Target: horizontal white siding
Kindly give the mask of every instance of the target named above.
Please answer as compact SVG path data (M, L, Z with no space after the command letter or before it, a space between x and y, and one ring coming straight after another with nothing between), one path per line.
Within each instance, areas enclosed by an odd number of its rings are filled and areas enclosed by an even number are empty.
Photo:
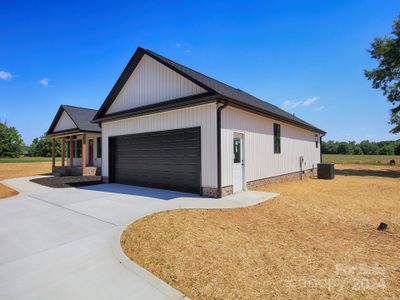
M148 115L135 117L102 123L102 136L103 154L102 175L107 177L109 168L108 163L108 138L114 136L176 129L195 127L201 127L201 162L202 174L201 178L203 187L217 187L217 145L216 122L216 104L213 103L204 105L170 111Z
M142 106L161 102L174 99L202 93L206 92L204 89L167 67L145 54L134 71L107 112L108 113L113 113Z
M300 156L304 157L305 165L302 169L309 169L316 166L320 161L320 145L316 149L315 140L316 133L251 113L229 107L222 110L222 135L221 140L222 162L222 186L232 185L233 163L233 132L239 132L244 133L244 146L245 175L246 181L250 181L294 172L300 170L300 165L299 160ZM273 132L273 123L277 123L281 125L281 154L274 154Z
M53 131L56 132L65 130L70 129L74 129L78 127L76 125L65 111L64 110L60 118Z

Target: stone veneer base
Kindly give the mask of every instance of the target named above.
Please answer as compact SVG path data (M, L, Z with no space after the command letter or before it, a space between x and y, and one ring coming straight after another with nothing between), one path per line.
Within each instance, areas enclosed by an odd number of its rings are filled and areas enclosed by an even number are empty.
M233 194L233 186L231 185L232 186L227 186L223 187L219 193L218 188L206 187L202 187L202 195L207 197L218 198Z
M301 176L301 171L270 177L256 180L247 182L247 188L251 190L256 188L260 186L276 183L280 183L290 181L303 179L308 178L312 178L310 177L316 176L316 168L305 170L303 172L303 176Z
M79 167L75 167L63 166L65 167L60 166L56 166L52 168L52 173L56 175L65 176L100 176L101 172L101 168L99 167L84 167L86 168Z

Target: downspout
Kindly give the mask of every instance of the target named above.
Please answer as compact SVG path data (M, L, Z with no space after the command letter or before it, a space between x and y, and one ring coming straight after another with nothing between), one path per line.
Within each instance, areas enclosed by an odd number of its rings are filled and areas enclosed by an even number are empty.
M324 133L320 135L320 163L322 163L322 137L326 135L326 133Z
M224 105L219 106L217 109L217 171L218 177L217 192L218 198L222 198L222 174L221 143L221 111L228 105L228 101L224 100L221 102L217 102L217 104L221 103Z

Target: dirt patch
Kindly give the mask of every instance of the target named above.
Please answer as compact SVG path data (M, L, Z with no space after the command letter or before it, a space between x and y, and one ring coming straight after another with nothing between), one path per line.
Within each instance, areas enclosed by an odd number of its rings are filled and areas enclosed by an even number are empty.
M52 169L51 162L36 162L32 163L0 163L0 180L12 178L32 176L46 174L50 173Z
M1 199L17 195L18 193L18 192L2 184L0 184L0 199Z
M94 185L103 183L102 182L102 177L100 176L66 176L62 177L47 177L31 179L30 181L39 184L49 187L55 188L59 188L76 187Z
M163 212L146 217L128 226L122 235L121 244L125 252L131 259L193 299L221 299L318 298L347 298L370 299L400 297L400 180L391 176L376 176L372 173L368 176L351 176L339 175L333 180L321 180L313 179L266 186L259 190L278 192L280 196L274 200L248 208L213 210L192 209ZM375 229L381 221L389 224L387 232L380 232ZM370 169L366 167L343 165L337 169ZM374 165L371 171L383 171Z

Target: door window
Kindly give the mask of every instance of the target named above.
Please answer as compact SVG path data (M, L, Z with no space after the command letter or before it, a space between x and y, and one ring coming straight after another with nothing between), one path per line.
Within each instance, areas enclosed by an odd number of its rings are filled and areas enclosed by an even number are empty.
M233 143L234 162L235 163L240 163L241 161L241 139L239 138L234 138Z

